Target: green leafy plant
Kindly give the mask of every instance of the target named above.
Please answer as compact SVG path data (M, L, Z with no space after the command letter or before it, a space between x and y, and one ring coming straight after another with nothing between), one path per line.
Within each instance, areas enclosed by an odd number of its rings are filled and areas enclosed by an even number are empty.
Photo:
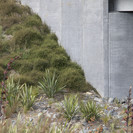
M64 96L64 102L63 100L61 108L63 111L64 117L68 119L67 120L71 121L70 120L78 113L78 108L79 110L78 105L78 99L77 95L71 95L69 96Z
M92 117L93 119L97 119L100 117L101 111L101 107L99 105L95 105L97 104L93 101L88 101L87 103L81 102L80 106L80 110L83 116L86 120L87 121L91 121Z
M76 91L81 90L85 87L86 84L85 79L85 77L81 74L81 70L74 68L66 67L68 68L63 69L60 73L59 79L60 83L60 84L65 83L67 88L71 89L72 90L78 90Z
M28 111L33 105L33 104L35 100L35 95L32 94L32 87L33 86L29 87L25 84L23 84L21 94L20 92L22 107L23 105L24 112Z
M7 83L7 87L8 95L6 96L8 103L9 108L8 106L7 108L8 112L10 108L11 112L12 113L17 112L20 105L20 94L22 87L19 83L20 82L16 83L14 81L13 78L9 79Z
M59 87L58 85L58 81L56 77L55 72L53 73L49 73L51 72L47 69L45 72L45 76L43 77L43 81L41 82L39 82L39 89L40 87L49 98L55 97L54 96L55 94L64 88L65 87Z
M18 46L18 48L24 49L22 48L27 48L31 47L32 44L38 44L39 43L40 44L43 39L41 33L38 31L34 29L30 28L24 28L20 30L15 32L14 35L14 36L13 40L14 38L13 42L14 41L16 46Z

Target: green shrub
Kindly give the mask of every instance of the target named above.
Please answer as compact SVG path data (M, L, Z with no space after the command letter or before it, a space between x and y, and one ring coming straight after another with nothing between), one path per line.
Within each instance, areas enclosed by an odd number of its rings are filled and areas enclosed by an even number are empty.
M35 55L33 56L36 56L38 58L44 58L48 57L48 55L53 51L49 49L37 49L39 50L35 50L33 54Z
M3 16L8 15L9 16L13 14L14 13L16 13L20 15L25 14L23 13L31 14L31 11L29 7L27 6L25 6L18 4L17 5L15 0L2 0L4 1L1 0L0 9L0 14Z
M35 58L34 65L34 69L37 70L41 71L45 71L45 69L49 67L49 61L45 59L41 59L37 58L36 60Z
M36 45L40 44L43 39L41 33L36 30L29 28L25 28L23 29L22 29L15 33L14 37L15 45L19 47L20 48L27 48L31 47L32 44L36 44Z
M81 74L82 75L84 76L84 72L80 66L81 65L79 65L75 62L70 61L68 64L68 67L75 69L77 69Z
M43 58L47 59L51 60L47 57L53 52L52 49L46 48L47 47L37 46L32 46L32 47L29 53L29 58L33 59L34 58L40 58L45 59Z
M22 86L22 90L20 94L21 98L21 102L24 110L24 112L26 112L32 107L35 100L35 97L32 93L32 86L30 87L27 86L27 84L25 84Z
M15 1L12 1L8 0L7 2L1 2L0 8L1 6L0 11L0 13L3 15L8 15L9 16L13 13L23 14L21 13L23 13L21 9L21 6L17 4L15 4Z
M0 41L2 41L2 26L0 26Z
M0 67L4 69L6 69L7 62L8 62L6 57L2 56L2 58L0 58Z
M93 101L88 101L87 103L81 102L80 106L80 110L83 116L86 120L87 121L91 121L91 119L95 119L94 120L99 118L101 113L101 107L99 105L95 105L97 104Z
M44 75L43 80L42 82L39 82L39 89L40 87L49 98L55 97L54 96L55 94L64 88L65 87L59 87L58 85L58 81L56 77L55 73L56 72L52 73L48 70L46 70Z
M58 43L54 40L46 39L43 44L42 48L48 48L54 50L56 50L54 49L58 47Z
M69 61L70 59L70 58L67 54L65 50L62 46L58 46L54 51L54 53L59 55L62 56L62 55L65 56Z
M2 41L4 42L0 43L0 56L4 53L10 53L9 50L9 46L6 42Z
M62 84L66 83L64 84L66 84L66 88L70 88L69 89L78 91L83 90L86 85L86 83L85 78L78 69L68 67L68 68L63 69L60 73L59 79L59 83Z
M36 14L35 13L34 15L27 17L25 21L24 20L24 25L28 27L34 27L35 26L37 28L41 26L42 26L42 22L40 17Z
M58 68L67 66L68 61L67 57L62 55L63 56L59 55L53 54L51 56L51 66Z
M78 99L77 95L72 95L68 96L64 96L64 98L63 105L61 105L62 107L61 108L63 112L65 118L66 118L70 121L78 112Z
M16 60L15 63L12 64L12 68L17 71L18 70L20 70L21 65L22 67L23 61L24 60L19 59L21 60Z
M19 82L21 86L22 84L27 83L29 85L33 85L34 83L29 75L24 74L22 75L18 75L14 77L13 77L15 82L17 82L15 83Z
M30 62L26 60L25 62L25 60L20 63L22 63L20 69L21 74L22 73L31 72L33 69L33 64Z
M37 85L40 80L42 80L44 74L43 73L43 72L38 71L34 70L25 74L26 75L31 79L32 83L31 85ZM26 82L25 81L25 83L26 83Z
M58 41L58 39L56 35L54 34L56 33L52 33L47 35L47 39L56 41L57 43Z
M16 24L10 27L10 28L6 30L6 34L11 35L9 34L13 35L14 32L15 34L15 32L20 30L24 28L21 24Z
M4 70L1 66L0 69L0 82L3 78L4 73L3 75L4 71Z
M60 70L54 67L50 67L48 68L50 72L51 73L55 73L56 77L58 77L60 73L59 70L60 72Z
M50 33L50 29L47 24L44 23L41 30L42 30L42 31L44 35L45 36Z
M12 16L4 16L4 18L2 18L0 23L3 27L3 30L5 30L9 28L13 25L18 23L21 22L21 17L15 14L10 15Z

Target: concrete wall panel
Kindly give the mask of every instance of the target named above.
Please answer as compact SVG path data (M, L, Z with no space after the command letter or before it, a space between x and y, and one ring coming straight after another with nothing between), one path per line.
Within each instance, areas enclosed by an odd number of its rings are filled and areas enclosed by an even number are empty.
M115 97L116 96L120 98L125 96L128 95L129 86L133 84L133 23L133 14L131 13L110 13L110 23L109 27L110 33L109 38L110 36L110 95L111 97Z
M103 61L104 57L103 48L103 1L101 0L84 0L84 5L83 18L84 21L83 26L83 67L86 75L87 81L88 81L94 86L95 86L102 96L104 95L104 63Z

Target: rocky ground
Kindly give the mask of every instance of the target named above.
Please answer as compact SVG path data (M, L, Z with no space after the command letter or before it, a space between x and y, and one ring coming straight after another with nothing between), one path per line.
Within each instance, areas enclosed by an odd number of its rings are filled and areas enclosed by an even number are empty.
M75 132L80 133L87 133L96 131L96 129L100 126L102 126L105 133L112 132L114 129L118 131L118 133L119 133L120 129L123 129L125 121L123 120L124 114L124 109L127 108L126 99L116 100L118 99L110 98L108 99L104 98L100 98L96 93L92 91L93 92L79 93L79 98L85 102L86 102L90 99L94 100L95 102L103 108L103 111L99 120L92 122L86 122L85 119L83 119L80 113L75 116L70 122L71 126L75 124L79 126L78 130ZM32 109L25 114L22 115L22 121L28 120L33 124L35 124L37 121L39 117L45 116L45 118L49 118L51 120L51 124L53 124L57 125L61 123L61 124L65 124L66 120L63 116L63 112L60 110L60 106L62 106L63 96L63 94L57 94L54 99L50 99L48 98L43 94L37 98L37 99ZM15 123L16 119L16 115L14 114L12 118L12 122ZM65 95L67 95L70 93L65 92Z

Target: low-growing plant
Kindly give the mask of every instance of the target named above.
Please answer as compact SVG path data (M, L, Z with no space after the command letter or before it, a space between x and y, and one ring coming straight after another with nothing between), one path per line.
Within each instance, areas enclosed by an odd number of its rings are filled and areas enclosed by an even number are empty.
M9 79L8 78L7 87L8 95L6 97L8 102L8 106L6 110L9 109L10 106L11 112L12 113L14 113L18 111L20 104L20 94L22 87L19 83L20 82L16 83L14 82L13 78Z
M97 106L95 102L90 100L91 101L86 102L88 103L81 102L80 106L80 110L82 114L82 115L86 120L87 121L91 121L92 118L94 120L100 118L101 110L101 108L98 104Z
M23 107L24 112L26 112L32 107L34 102L35 102L35 97L32 93L32 87L33 86L29 87L25 84L22 86L22 90L20 94L21 98L21 102Z
M78 96L76 95L72 95L68 96L64 96L64 101L62 103L61 108L63 111L64 117L68 120L70 121L78 112L79 107L78 106Z
M40 87L49 98L55 97L54 96L55 94L64 88L65 87L59 87L58 83L58 79L56 77L55 73L56 72L52 73L47 69L45 72L43 79L43 81L41 82L39 82L39 89Z

